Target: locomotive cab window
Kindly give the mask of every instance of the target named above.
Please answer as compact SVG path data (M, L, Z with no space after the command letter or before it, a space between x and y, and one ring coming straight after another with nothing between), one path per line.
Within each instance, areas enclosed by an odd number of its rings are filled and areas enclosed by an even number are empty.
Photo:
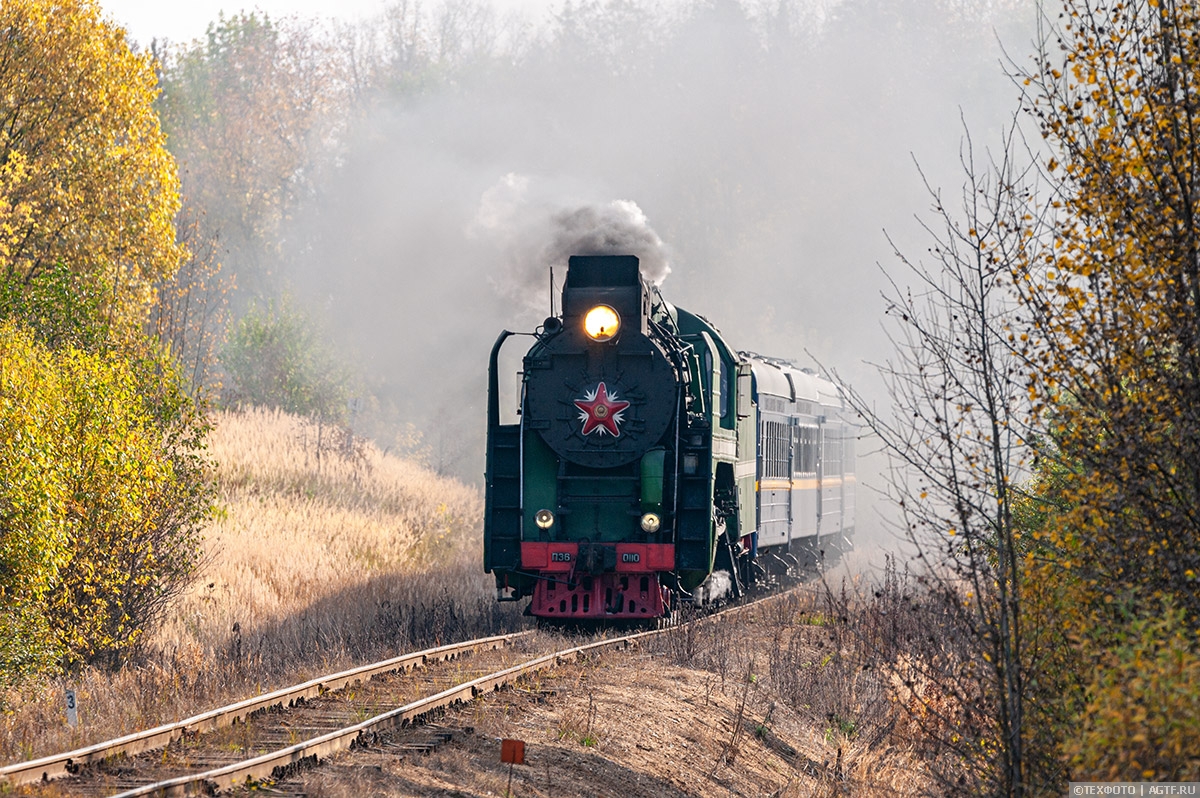
M708 356L711 364L713 400L713 405L717 415L721 417L725 416L727 400L724 383L724 373L722 361L719 356L714 357L710 351Z
M752 374L750 364L746 362L738 363L736 378L736 387L737 393L736 398L738 419L748 418L751 414Z
M719 395L717 405L722 427L732 429L736 425L732 414L733 408L733 383L736 373L734 369L720 358L716 358L714 378L718 387Z
M713 381L715 369L720 367L714 364L714 359L710 349L705 348L703 353L704 363L703 376L704 392L711 401L713 394Z
M719 386L719 413L723 420L729 413L730 398L729 369L722 367L720 369L718 382Z

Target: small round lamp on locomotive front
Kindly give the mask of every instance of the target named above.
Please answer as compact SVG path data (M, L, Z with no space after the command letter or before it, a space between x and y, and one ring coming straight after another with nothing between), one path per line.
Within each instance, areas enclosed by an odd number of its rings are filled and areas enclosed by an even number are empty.
M547 509L540 509L535 515L535 523L541 530L546 530L553 526L555 519L553 512Z
M620 327L620 317L614 309L606 305L597 305L587 312L584 319L584 332L592 339L599 342L611 340L617 333Z
M646 532L652 534L659 530L661 523L660 517L654 513L645 513L641 519L641 527Z

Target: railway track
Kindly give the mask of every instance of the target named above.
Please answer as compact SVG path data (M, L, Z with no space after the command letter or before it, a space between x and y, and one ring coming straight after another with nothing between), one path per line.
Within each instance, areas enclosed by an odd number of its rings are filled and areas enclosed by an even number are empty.
M72 795L120 796L208 794L278 780L337 752L374 743L384 733L420 722L443 708L490 693L538 671L593 654L635 646L644 639L670 630L643 631L552 651L549 638L529 632L485 638L417 652L313 680L149 730L69 752L0 768L0 779L14 786L54 781L53 787ZM777 594L727 609L739 612L785 594ZM432 736L447 739L453 732L434 729Z
M489 637L420 651L314 679L175 722L72 751L0 767L0 783L17 786L62 779L61 785L73 794L110 795L138 779L128 773L148 768L181 771L206 758L201 747L210 742L226 752L219 760L252 746L257 730L275 725L270 721L287 719L279 724L289 736L304 734L306 722L325 728L350 706L338 707L339 703L368 705L386 685L421 690L419 683L436 683L438 669L470 655L486 668L487 654L516 647L533 636L530 631L513 634ZM415 680L410 672L420 667L427 675ZM454 680L453 670L440 676L443 681ZM356 696L358 700L346 701L347 696Z

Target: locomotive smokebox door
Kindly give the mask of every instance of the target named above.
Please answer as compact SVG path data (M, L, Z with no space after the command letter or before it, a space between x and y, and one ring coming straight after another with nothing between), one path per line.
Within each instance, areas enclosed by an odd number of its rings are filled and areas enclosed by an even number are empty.
M649 336L649 299L642 283L636 257L628 256L571 256L563 297L563 330L525 361L527 414L549 447L563 459L591 468L610 468L634 462L657 443L669 427L677 401L675 371L659 344Z

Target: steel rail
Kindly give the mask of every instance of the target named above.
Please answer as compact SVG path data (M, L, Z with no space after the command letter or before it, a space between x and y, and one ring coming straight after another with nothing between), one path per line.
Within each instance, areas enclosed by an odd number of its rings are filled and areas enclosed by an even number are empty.
M150 795L175 796L226 790L252 783L280 777L307 760L313 762L337 752L354 747L362 735L405 725L437 709L473 699L487 692L496 690L527 674L569 661L575 661L581 655L611 648L628 648L640 639L664 633L669 629L642 632L583 645L541 656L518 665L464 683L348 727L313 738L307 741L244 761L201 773L165 780L121 793L113 798L132 798Z
M132 756L146 751L164 747L184 735L210 731L229 725L258 711L277 705L291 704L337 690L382 673L410 669L418 665L448 660L466 652L500 648L517 639L533 633L527 631L442 646L402 655L386 660L321 677L245 700L182 720L68 752L0 767L0 782L18 785L68 776L79 770L81 766L121 753Z

